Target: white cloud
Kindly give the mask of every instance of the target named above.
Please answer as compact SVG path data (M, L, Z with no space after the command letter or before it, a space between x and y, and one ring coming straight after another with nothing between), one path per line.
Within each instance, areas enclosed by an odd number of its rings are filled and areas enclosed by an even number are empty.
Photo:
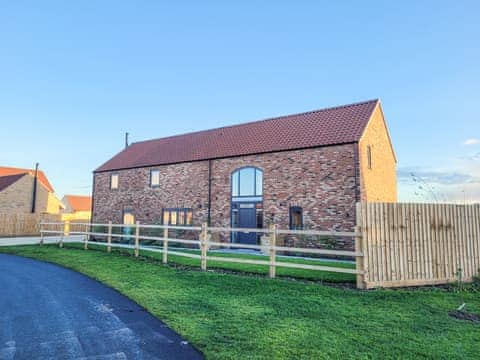
M452 170L447 171L443 170L429 170L416 167L411 168L407 167L405 168L399 168L397 171L398 180L401 182L425 182L434 184L449 185L460 185L470 183L476 183L480 184L480 178L476 177L471 174Z
M470 138L466 139L463 143L463 145L467 146L479 144L480 142L480 140L476 138Z
M399 201L429 202L480 203L480 167L475 157L469 157L449 164L445 167L439 168L403 167L399 168L397 173L398 177Z

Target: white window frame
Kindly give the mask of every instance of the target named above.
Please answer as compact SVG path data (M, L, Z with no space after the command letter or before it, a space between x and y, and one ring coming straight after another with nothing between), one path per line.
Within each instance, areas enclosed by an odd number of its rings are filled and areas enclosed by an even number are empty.
M156 169L152 169L151 171L150 169L150 187L155 188L160 186L160 170ZM158 182L159 183L155 183L153 182L154 178L154 174L155 172Z
M112 173L110 177L110 188L111 190L115 190L118 189L119 185L119 174L117 173ZM114 185L114 178L116 178L116 182L114 187Z

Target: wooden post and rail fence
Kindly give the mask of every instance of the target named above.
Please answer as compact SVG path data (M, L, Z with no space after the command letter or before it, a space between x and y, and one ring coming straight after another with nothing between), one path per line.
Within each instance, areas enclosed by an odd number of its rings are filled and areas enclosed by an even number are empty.
M167 263L169 254L200 259L200 266L203 271L207 270L208 261L217 261L261 265L268 266L270 278L275 278L277 267L283 267L355 274L357 288L393 287L442 284L460 280L469 282L480 273L480 205L384 203L357 203L356 226L353 232L303 230L283 230L272 224L268 229L247 229L210 227L205 223L199 227L165 226L161 225L133 224L134 234L113 233L113 228L124 228L125 224L86 224L84 229L67 233L63 228L54 230L44 229L49 226L58 226L59 223L42 222L42 239L45 234L61 234L61 246L63 246L63 235L84 235L84 248L88 249L89 237L103 237L107 242L95 242L96 245L105 245L109 253L114 246L130 247L124 244L112 243L112 238L121 238L133 239L134 256L138 258L140 250L162 252L162 263ZM277 240L279 235L300 236L354 238L354 250L337 250L309 247L292 247L279 244ZM355 260L355 268L348 268L310 264L283 261L278 255L286 252L319 257L347 257ZM263 234L262 244L258 245L218 242L211 240L211 233L242 232L254 232ZM238 248L259 250L268 255L268 260L213 256L209 252L212 247L233 249ZM169 230L198 231L198 237L194 240L169 237ZM200 249L199 253L176 251L169 248L169 243L180 243L192 245ZM161 230L163 236L148 236L141 233L141 229L154 229ZM140 242L144 240L154 241L162 245L157 247L144 247ZM106 227L105 232L93 232L93 228ZM70 223L68 229L73 228Z

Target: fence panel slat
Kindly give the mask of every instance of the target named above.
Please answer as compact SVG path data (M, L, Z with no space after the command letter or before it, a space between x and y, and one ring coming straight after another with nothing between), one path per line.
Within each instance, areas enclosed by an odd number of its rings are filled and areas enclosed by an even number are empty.
M380 236L381 242L381 246L380 250L382 255L382 263L384 276L387 281L391 281L391 272L389 255L389 251L387 251L387 236L386 223L387 217L386 208L386 204L380 202L380 216L381 232Z
M422 243L424 251L425 261L425 270L424 279L432 279L431 264L431 252L430 245L428 239L429 239L428 218L428 206L422 206L421 218L422 228Z
M448 255L448 264L449 262L448 271L448 278L452 278L454 274L455 270L454 271L455 266L454 264L455 262L453 252L453 239L452 214L451 210L452 206L451 205L447 205L446 204L445 209L446 228L448 243L448 249L447 247Z
M473 266L473 256L474 258L473 249L473 244L474 240L473 231L473 216L472 211L473 207L469 204L467 208L468 228L468 246L467 267L467 271L466 278L469 282L471 280L474 274Z
M25 213L27 214L19 213L0 213L0 237L40 236L40 221L59 221L61 215L51 214L33 214Z
M361 213L360 217L361 221L360 225L362 233L362 250L364 254L363 260L364 280L365 286L368 287L368 284L371 280L370 268L371 254L368 237L370 236L370 232L368 228L368 218L367 207L361 203L357 203L357 214Z
M434 252L434 278L438 279L441 276L440 271L440 251L439 253L440 248L439 241L440 243L440 238L438 230L438 207L431 203L430 207L432 212L431 223L432 240L433 244Z
M480 207L478 204L473 206L474 208L474 232L475 230L474 239L474 275L477 275L476 276L480 275L480 248L479 250L480 244Z
M366 255L364 261L364 266L368 271L366 283L368 288L379 286L390 287L398 286L440 284L455 281L457 269L461 267L463 280L471 281L473 277L479 274L480 260L480 205L429 204L395 203L391 204L381 203L361 203L361 227Z
M397 261L398 259L396 249L397 245L396 241L395 220L395 213L394 209L393 204L387 204L389 217L388 218L387 226L388 230L389 248L390 246L391 270L392 274L391 276L391 280L397 280L398 272L398 266Z
M371 248L372 254L371 261L372 281L376 283L379 279L378 253L377 248L378 245L377 240L377 224L378 222L376 218L376 211L375 213L376 208L374 204L371 205L373 206L369 206L369 214L370 212L369 221L370 221L369 225L371 233Z
M459 242L458 246L460 254L459 265L459 270L463 272L465 271L465 259L466 255L465 246L465 235L466 237L465 228L465 208L462 206L458 206L459 216L458 218L459 222Z

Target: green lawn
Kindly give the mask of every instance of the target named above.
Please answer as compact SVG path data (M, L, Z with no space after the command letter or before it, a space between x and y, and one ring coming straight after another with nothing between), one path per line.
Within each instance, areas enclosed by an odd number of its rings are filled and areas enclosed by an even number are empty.
M454 359L478 358L480 333L480 325L451 318L447 312L456 308L464 298L470 312L480 313L480 290L478 284L468 286L466 290L436 288L416 290L381 290L365 291L321 285L315 282L277 279L218 272L201 272L184 266L180 267L164 266L153 258L136 259L116 253L108 254L104 251L86 251L72 247L61 249L54 246L24 246L20 247L0 248L0 251L51 261L84 273L117 289L137 302L177 331L201 350L209 359L239 359L262 358L275 359L384 358L435 358Z
M320 282L339 283L349 283L353 285L355 282L355 275L335 272L317 271L280 267L276 267L276 275L280 277L292 277ZM252 274L260 274L268 276L269 269L266 265L244 264L209 260L206 266L210 269L224 270ZM278 256L275 260L282 262L316 265L333 267L351 269L355 269L355 264L349 262L345 262L318 260L313 260L298 258L290 258ZM207 256L212 256L226 258L236 258L269 261L269 256L244 254L234 253L236 254L209 251ZM191 258L182 256L174 255L169 253L168 261L176 265L193 267L197 269L200 267L200 259ZM148 259L161 260L163 255L157 252L145 251L140 251L140 255ZM176 249L170 248L171 251L191 253L199 255L199 250L181 249ZM125 254L132 254L133 250L122 248L112 248L112 251ZM89 248L98 250L105 251L105 246L89 243ZM66 244L66 246L79 248L83 248L82 244L74 244Z

